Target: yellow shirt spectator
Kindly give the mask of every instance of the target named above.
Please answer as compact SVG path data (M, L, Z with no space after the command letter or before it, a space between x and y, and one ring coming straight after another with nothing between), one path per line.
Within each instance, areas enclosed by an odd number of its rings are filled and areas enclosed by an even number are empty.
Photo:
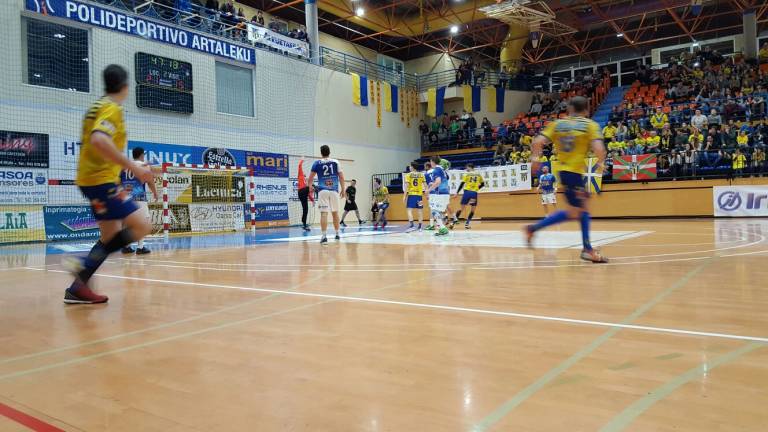
M668 123L668 118L667 114L663 113L660 114L660 116L657 112L656 114L652 115L650 120L652 125L655 129L661 129L664 125L664 124Z
M746 165L746 156L743 154L737 154L733 156L732 167L734 170L739 169L744 169Z
M744 133L742 131L737 137L737 142L738 146L743 147L748 146L749 137Z
M617 129L616 127L611 124L607 124L603 129L602 131L605 139L613 139L615 136Z
M689 144L693 145L695 150L698 144L703 143L704 139L703 135L699 133L697 134L691 134L688 139Z
M623 141L610 141L607 146L609 150L614 151L623 151L626 147L626 143Z
M531 136L527 135L523 135L520 139L520 144L523 145L529 145L529 147L532 143L533 139Z

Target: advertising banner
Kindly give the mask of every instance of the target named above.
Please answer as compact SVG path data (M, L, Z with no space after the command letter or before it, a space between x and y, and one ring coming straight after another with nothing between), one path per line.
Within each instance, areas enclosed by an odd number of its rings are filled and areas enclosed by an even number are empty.
M255 205L255 219L257 227L286 226L289 225L289 210L288 203L259 203ZM245 210L248 214L249 209L246 205ZM249 220L249 218L246 214L245 220Z
M756 186L717 186L713 187L713 200L714 216L727 217L764 217L768 216L768 186L754 185Z
M170 222L169 231L173 233L186 232L190 232L191 230L189 206L185 204L169 204L169 216ZM156 203L149 203L150 218L153 229L153 232L163 232L163 211L162 204Z
M45 232L47 241L71 240L94 239L99 237L99 232L97 223L93 216L90 206L85 205L77 206L44 206L44 213Z
M48 187L47 170L43 169L13 168L0 168L0 204L43 204L47 203L47 193Z
M0 243L9 243L31 241L40 241L45 240L45 230L43 212L43 206L16 206L0 206Z
M26 9L30 11L71 20L81 23L123 33L142 37L150 40L190 49L214 55L249 64L255 64L255 49L242 46L152 20L134 16L134 15L88 3L70 0L26 0Z
M191 174L192 186L191 201L194 203L227 203L231 202L242 203L246 202L246 179L242 177L230 175L215 175Z
M45 168L49 168L49 148L48 135L31 133L6 131L0 131L0 167L14 167Z
M291 192L293 188L289 178L269 177L255 177L254 180L255 185L254 190L256 203L287 203L289 200Z
M251 24L247 24L247 37L251 42L258 43L274 48L280 51L287 52L291 54L308 58L310 54L309 51L309 44L294 38L289 37L262 27Z
M244 208L243 204L189 204L189 211L191 230L193 232L230 231L244 229Z
M494 166L478 168L474 171L483 176L485 185L480 191L480 193L522 191L531 189L531 181L530 164L515 164L517 165ZM466 171L462 170L449 170L448 173L450 177L451 193L456 193L461 180L462 176Z
M259 177L289 177L290 166L289 165L289 156L285 154L280 154L260 152L245 152L245 165L253 168L253 175Z

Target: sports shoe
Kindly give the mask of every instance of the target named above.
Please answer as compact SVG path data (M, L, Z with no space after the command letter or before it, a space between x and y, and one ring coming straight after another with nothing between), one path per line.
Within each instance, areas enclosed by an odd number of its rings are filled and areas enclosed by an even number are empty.
M345 227L347 227L346 223L342 221L341 223L340 221L340 226L343 227L347 228Z
M133 254L135 251L132 247L128 246L123 248L122 248L121 252L124 254Z
M405 231L405 233L408 233L416 231L417 228L413 225L410 225Z
M455 225L456 221L451 221L448 226L449 229L452 230L453 230Z
M378 224L377 222L376 225L375 223L373 229L374 231L378 230L379 225Z
M472 229L471 228L469 223L465 223L464 227L465 229L466 230Z
M533 225L526 225L523 230L527 245L528 248L533 249L533 240L535 232L534 230L533 232Z
M328 242L328 240L326 236L323 236L320 241L321 246L322 245L326 245Z
M580 257L582 260L589 261L593 263L607 263L610 261L605 257L598 252L594 250L582 250Z
M443 236L448 235L450 231L446 227L442 227L434 234L437 236Z
M341 239L339 234L336 234L335 237L335 241L340 241L340 239Z
M308 225L305 225L302 227L304 231L308 232L312 230L311 229Z
M77 280L65 291L65 294L63 302L67 304L94 304L105 303L108 301L108 297L94 293L87 285Z
M361 225L362 225L366 223L366 221L364 220L360 220L358 221L360 226Z
M435 226L434 225L430 225L425 228L426 231L433 231L435 230Z
M386 220L384 223L383 221L381 228L383 229L387 226L388 222Z
M138 255L144 255L149 254L152 252L147 247L137 248L136 253Z

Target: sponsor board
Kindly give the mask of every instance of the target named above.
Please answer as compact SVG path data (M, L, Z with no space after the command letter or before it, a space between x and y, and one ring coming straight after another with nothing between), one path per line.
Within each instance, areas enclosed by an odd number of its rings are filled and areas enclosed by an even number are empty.
M177 233L182 232L190 232L191 228L190 221L189 206L185 204L169 204L169 232ZM149 206L150 218L153 229L153 232L162 232L164 227L163 218L163 211L162 204L152 203Z
M285 154L279 154L260 152L245 152L245 165L253 169L253 175L259 177L289 177L290 166L289 163L289 156Z
M44 218L46 238L49 241L91 239L99 237L98 225L92 213L90 206L84 205L79 206L75 205L68 206L44 206Z
M185 48L221 57L248 64L255 64L255 49L180 28L147 18L139 17L120 11L74 0L26 0L26 9L29 11L71 20L80 23L98 27L125 34L141 37L145 39Z
M173 202L188 203L192 202L192 174L185 172L181 173L175 172L170 172L166 174L168 182L167 190L169 202ZM163 185L163 181L162 176L157 176L155 179L155 184L158 192L162 197Z
M24 206L16 205L14 206L0 206L0 243L7 243L31 241L41 241L45 240L45 231L43 211L43 206Z
M233 166L237 165L237 162L232 152L224 148L209 148L204 150L201 156L201 163L208 165Z
M262 228L266 227L285 226L289 226L289 210L288 203L257 203L255 206L255 226ZM244 209L246 213L245 218L246 221L250 221L250 209L247 205Z
M289 178L273 177L254 177L254 194L256 203L286 203L289 201L293 187Z
M245 228L244 209L243 204L189 204L189 211L190 223L192 232L232 231L237 230L241 230Z
M738 217L743 216L760 217L764 217L768 216L768 186L754 185L756 186L717 186L713 187L713 200L714 216L725 217Z
M246 201L246 179L240 176L226 175L214 175L192 174L191 177L192 182L191 199L192 203L214 203L219 202L224 203L233 202L242 203Z
M6 167L0 169L0 204L45 204L47 201L48 180L47 175L47 170L41 169L13 168Z
M474 172L483 176L485 185L480 191L480 193L521 191L531 189L531 181L530 164L518 164L514 165L496 166L477 168ZM467 171L461 170L448 170L451 193L455 194L461 181L462 175Z
M0 167L14 167L45 168L49 168L49 148L48 135L42 134L8 131L0 131Z
M74 179L76 174L77 166L81 147L81 143L79 139L68 137L52 136L49 140L48 152L50 165L48 166L52 170L63 170L60 178L69 179Z

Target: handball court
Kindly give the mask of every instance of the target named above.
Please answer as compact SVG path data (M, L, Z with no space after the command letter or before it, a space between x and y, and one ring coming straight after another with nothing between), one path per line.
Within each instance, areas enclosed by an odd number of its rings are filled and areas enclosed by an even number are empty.
M111 297L108 305L64 306L61 296L71 277L58 265L62 257L85 249L91 244L23 245L0 248L0 342L0 431L575 431L760 431L768 425L768 220L702 220L594 221L594 241L612 261L600 266L578 261L580 235L575 222L538 234L536 251L524 248L519 222L478 222L467 232L460 224L448 238L435 239L430 233L405 234L402 222L382 233L356 227L347 229L341 243L320 247L317 229L307 236L288 228L237 234L149 241L153 254L142 257L113 255L94 279L95 289Z

